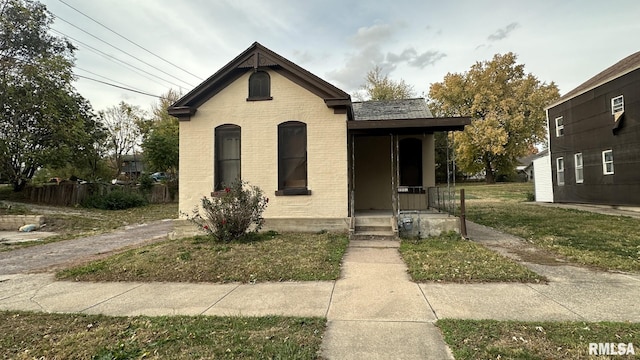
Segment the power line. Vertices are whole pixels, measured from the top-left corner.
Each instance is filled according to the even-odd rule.
[[[133,92],[152,97],[159,98],[161,99],[162,97],[129,87],[125,84],[119,83],[125,86],[117,85],[100,80],[85,76],[74,73],[73,75],[77,77],[93,81],[124,90]],[[34,66],[40,66],[39,64],[32,62],[27,61],[13,57],[3,56],[5,55],[0,55],[0,57],[12,59],[18,62]],[[107,78],[106,77],[96,74],[84,69],[78,68],[80,70],[85,71],[91,73],[96,76]],[[110,81],[116,82],[118,81],[106,78]]]
[[[182,88],[183,86],[177,84],[166,79],[164,79],[158,76],[129,63],[115,57],[87,44],[72,37],[58,30],[52,28],[50,30],[68,38],[73,40],[82,45],[104,56],[119,62],[125,65],[135,69],[149,75],[168,83],[178,87],[178,88]]]
[[[83,71],[111,82],[114,83],[139,91],[144,91],[140,89],[126,84],[116,80],[107,77],[96,73],[89,70],[87,70],[77,66],[74,66],[75,69]]]
[[[85,76],[77,74],[73,74],[77,77],[93,81],[121,89],[137,93],[144,95],[161,99],[162,97],[157,95],[151,94],[122,86],[121,86],[103,81]]]
[[[195,86],[155,66],[117,47],[106,41],[91,33],[68,21],[53,13],[54,17],[85,33],[90,36],[107,45],[123,53],[156,70],[162,73],[186,84],[189,86],[193,87]]]
[[[204,79],[175,64],[163,58],[140,45],[136,43],[124,36],[118,33],[100,22],[96,20],[62,0],[59,0],[60,2],[69,7],[75,11],[86,17],[99,25],[125,40],[143,50],[161,60],[173,66],[194,77],[199,80],[203,81]]]

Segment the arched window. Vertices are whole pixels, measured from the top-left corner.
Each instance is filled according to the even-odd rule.
[[[236,125],[227,124],[215,127],[215,190],[221,190],[230,185],[236,180],[241,179],[241,127]]]
[[[399,147],[400,186],[423,186],[423,181],[422,174],[423,170],[422,165],[422,141],[415,138],[407,138],[400,140]]]
[[[307,143],[306,124],[298,121],[291,121],[278,124],[278,195],[307,195],[311,193],[307,189]]]
[[[250,76],[249,81],[249,93],[248,100],[268,100],[272,99],[270,95],[270,77],[268,73],[264,71],[256,71]]]

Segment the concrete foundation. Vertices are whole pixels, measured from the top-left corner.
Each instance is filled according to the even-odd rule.
[[[268,231],[287,232],[302,232],[310,233],[323,231],[336,232],[349,232],[350,218],[270,218],[266,220],[260,232]],[[199,235],[206,235],[204,231],[197,229],[195,225],[187,220],[174,220],[174,230],[170,234],[170,238],[174,239]]]
[[[4,230],[17,231],[21,227],[28,224],[35,224],[39,227],[45,223],[45,218],[41,215],[2,215],[0,218],[0,230]]]
[[[451,231],[460,232],[460,222],[459,218],[451,215],[438,213],[427,213],[416,212],[412,213],[401,213],[398,217],[398,230],[401,237],[413,237],[426,238],[430,236],[436,236]]]

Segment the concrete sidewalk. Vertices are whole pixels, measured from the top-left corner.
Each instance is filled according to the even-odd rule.
[[[596,271],[567,265],[555,266],[523,263],[550,280],[549,284],[418,284],[411,282],[397,250],[398,241],[352,241],[343,260],[342,277],[336,281],[245,284],[129,283],[95,283],[55,281],[52,274],[27,272],[66,263],[79,254],[69,249],[87,249],[98,244],[79,239],[63,245],[70,251],[54,251],[44,245],[32,248],[31,255],[23,249],[0,254],[0,309],[120,315],[238,315],[247,316],[278,315],[327,317],[328,326],[322,347],[322,355],[330,359],[393,358],[416,359],[448,359],[451,355],[434,323],[438,318],[453,318],[519,320],[640,321],[640,275]],[[521,244],[523,240],[486,227],[471,224],[468,231],[472,239],[491,247],[502,246],[505,254],[509,255],[508,246]],[[127,245],[126,234],[119,233],[104,243]],[[27,271],[19,271],[20,262],[31,263]],[[165,231],[161,223],[158,232]],[[53,251],[52,260],[46,255]],[[101,249],[93,249],[92,254]]]

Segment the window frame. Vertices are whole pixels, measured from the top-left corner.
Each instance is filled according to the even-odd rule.
[[[556,137],[559,137],[564,136],[564,121],[563,116],[560,116],[555,118],[555,125],[556,133]]]
[[[263,70],[257,70],[252,73],[249,78],[248,83],[248,94],[247,101],[257,101],[272,100],[271,93],[271,89],[270,76],[268,72]],[[256,93],[256,86],[259,89]],[[260,83],[256,85],[256,82],[260,82]]]
[[[308,170],[307,141],[307,124],[299,121],[289,121],[278,124],[278,189],[274,194],[278,196],[299,195],[311,195],[311,192],[308,188]],[[289,169],[286,164],[287,160],[293,159],[301,159],[304,167],[304,186],[287,186],[285,182],[293,180],[285,174]],[[293,140],[293,136],[286,134],[288,130],[297,129],[302,129],[301,138],[296,140],[303,142],[303,154],[284,154],[287,148]],[[300,181],[301,179],[292,179]],[[293,170],[289,173],[293,174]],[[291,136],[287,138],[284,136]]]
[[[576,184],[580,184],[584,182],[584,159],[582,153],[575,153],[574,155],[575,171],[575,178]]]
[[[624,99],[623,95],[618,95],[620,96],[613,97],[611,100],[611,109],[612,115],[614,115],[618,112],[623,112],[624,110]],[[619,104],[616,104],[616,100],[620,100]]]
[[[563,157],[559,157],[557,158],[556,159],[556,178],[558,186],[564,185],[565,183],[565,166],[564,159]]]
[[[610,149],[602,151],[602,157],[603,175],[613,175],[614,173],[614,163],[613,150]],[[611,158],[610,161],[607,161],[607,154],[611,154]],[[607,165],[611,164],[611,170],[609,170]]]
[[[214,191],[220,191],[232,184],[224,184],[223,181],[224,176],[222,162],[230,162],[232,161],[237,162],[237,167],[238,171],[236,180],[241,180],[242,149],[241,130],[240,126],[233,124],[226,124],[215,127],[214,131]],[[229,138],[236,134],[236,132],[238,141],[237,158],[221,158],[224,154],[222,144],[224,139]]]

